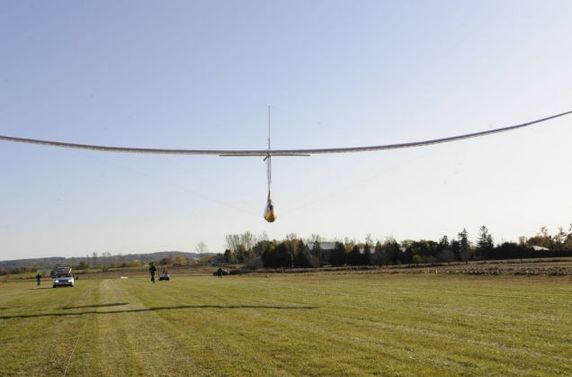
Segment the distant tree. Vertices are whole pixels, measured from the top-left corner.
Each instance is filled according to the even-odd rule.
[[[437,256],[437,261],[440,262],[448,263],[449,264],[450,262],[455,260],[455,255],[450,247],[442,250],[441,250]]]
[[[259,268],[264,267],[263,261],[261,256],[254,256],[250,258],[246,266],[247,268],[251,270],[255,270]]]
[[[486,226],[483,225],[479,230],[479,236],[478,236],[476,252],[477,252],[477,257],[481,259],[487,259],[492,257],[492,253],[494,248],[494,245],[492,237],[489,232]]]
[[[228,263],[232,264],[236,263],[236,257],[232,251],[233,250],[227,249],[224,252],[224,258],[227,264]]]
[[[278,257],[278,246],[279,244],[273,241],[273,242],[259,244],[261,251],[261,257],[264,267],[269,268],[276,268],[280,267]]]
[[[394,239],[391,238],[386,240],[383,246],[384,250],[385,258],[385,264],[395,264],[402,263],[401,256],[402,252],[400,248],[405,247],[402,242],[402,246]],[[408,241],[404,241],[405,243]]]
[[[552,238],[553,244],[553,248],[559,250],[561,250],[565,248],[564,246],[566,242],[568,234],[564,231],[563,227],[559,227],[558,231]]]
[[[372,246],[373,245],[373,241],[372,234],[370,233],[368,233],[365,238],[365,244],[368,245]]]
[[[143,262],[137,259],[132,259],[134,260],[129,260],[125,262],[125,267],[139,267],[143,265]]]
[[[454,259],[452,260],[461,261],[463,260],[461,254],[460,242],[457,240],[452,240],[450,244],[450,249],[454,257]]]
[[[413,263],[413,257],[414,255],[410,247],[404,251],[398,253],[398,262],[401,263],[405,264],[409,264]]]
[[[565,243],[564,244],[564,249],[568,250],[572,250],[572,224],[570,224],[570,225],[566,239]]]
[[[494,248],[494,241],[492,236],[489,232],[489,234],[487,234],[487,239],[486,237],[487,243],[487,247],[490,249],[488,250],[493,250]]]
[[[438,247],[439,251],[437,255],[437,262],[444,262],[449,263],[455,260],[456,258],[455,252],[454,252],[448,237],[445,234],[439,241],[439,245]]]
[[[501,245],[495,249],[495,257],[499,259],[521,258],[525,257],[529,249],[526,245],[510,242],[506,242]]]
[[[350,237],[345,237],[344,240],[344,244],[345,248],[347,251],[351,251],[356,244],[356,241],[353,239],[348,238]]]
[[[186,258],[184,256],[180,255],[176,255],[175,258],[174,264],[178,266],[182,266],[186,264]]]
[[[331,264],[334,266],[341,266],[345,264],[346,262],[346,255],[347,253],[346,248],[344,244],[340,242],[336,242],[335,245],[334,249],[331,254]]]
[[[470,254],[471,248],[470,243],[468,239],[468,233],[467,231],[464,227],[462,231],[458,235],[459,249],[459,253],[461,260],[466,262],[467,264]]]
[[[320,235],[318,234],[312,233],[310,238],[310,242],[313,244],[317,243],[316,242],[320,243],[322,240]]]
[[[449,248],[450,246],[450,244],[447,235],[444,235],[439,241],[439,250],[442,251]]]
[[[404,249],[406,249],[412,246],[415,241],[407,239],[408,240],[403,240],[401,243],[401,247]],[[388,242],[386,239],[386,243]]]
[[[377,241],[375,245],[374,252],[370,259],[371,259],[372,263],[373,264],[378,265],[380,266],[384,264],[384,250],[381,244],[381,242]]]
[[[256,242],[256,236],[250,232],[246,232],[240,235],[240,241],[241,243],[247,251],[251,251]]]
[[[359,246],[358,245],[354,245],[350,252],[347,255],[347,264],[354,266],[360,265],[362,264],[362,260]]]
[[[323,251],[318,237],[317,239],[315,239],[312,246],[311,253],[316,259],[317,263],[317,267],[318,267],[322,266],[323,262]]]
[[[240,234],[236,234],[226,235],[225,238],[227,244],[227,248],[231,250],[235,254],[236,258],[239,263],[246,263],[250,258],[254,256],[253,252],[253,248],[256,243],[256,236],[249,232],[247,232]]]
[[[364,246],[363,250],[362,261],[361,265],[370,265],[371,263],[371,247],[369,243],[366,243]]]
[[[246,248],[244,244],[240,243],[240,245],[239,243],[234,251],[235,255],[238,263],[245,263],[249,258],[249,252]]]
[[[260,247],[264,246],[264,251],[262,252],[261,259],[264,267],[271,268],[291,268],[297,266],[307,266],[312,262],[307,248],[301,240],[292,239],[279,242],[266,243]]]
[[[236,234],[231,234],[225,236],[227,247],[230,251],[235,252],[241,242],[240,237],[240,235]]]
[[[527,240],[527,245],[530,246],[537,246],[544,247],[549,249],[553,249],[554,245],[553,241],[551,237],[548,232],[548,228],[546,226],[542,226],[540,230],[535,236],[531,237]]]
[[[296,234],[295,233],[291,233],[286,235],[286,240],[288,241],[297,240],[298,238]]]
[[[423,256],[425,261],[433,262],[435,257],[440,251],[440,244],[434,241],[428,240],[420,240],[418,241],[414,241],[410,243],[406,250],[410,251],[414,254],[417,254]]]
[[[253,250],[254,255],[258,256],[262,256],[262,254],[273,246],[273,242],[272,242],[268,240],[259,240],[253,247],[252,252]]]
[[[302,244],[299,249],[296,255],[295,260],[295,266],[300,268],[304,268],[317,267],[319,266],[317,258],[312,254],[308,246],[304,244]]]
[[[293,253],[291,248],[292,244],[289,242],[280,242],[276,248],[276,254],[278,265],[277,267],[286,268],[293,267]]]
[[[260,241],[269,241],[268,233],[264,232],[262,234],[258,236],[257,240]]]

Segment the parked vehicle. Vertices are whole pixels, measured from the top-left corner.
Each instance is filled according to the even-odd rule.
[[[52,271],[53,284],[53,288],[61,287],[65,286],[74,287],[75,283],[75,280],[71,267],[58,267]]]

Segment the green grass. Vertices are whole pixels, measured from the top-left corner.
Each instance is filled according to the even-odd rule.
[[[0,284],[0,376],[186,376],[219,375],[302,376],[392,375],[401,376],[537,376],[572,375],[572,282],[570,278],[440,276],[363,273],[359,274],[326,274],[233,276],[220,279],[209,276],[186,276],[153,285],[144,278],[79,280],[75,288],[51,289],[45,281],[40,289],[32,282],[12,282]]]

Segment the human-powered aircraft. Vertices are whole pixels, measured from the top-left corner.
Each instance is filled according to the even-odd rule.
[[[55,147],[80,149],[104,152],[115,152],[145,154],[180,155],[215,155],[227,157],[263,157],[267,165],[268,194],[264,214],[264,219],[272,224],[277,218],[277,213],[271,198],[271,157],[300,156],[309,156],[315,154],[348,153],[369,152],[426,146],[430,145],[451,142],[515,130],[544,122],[570,114],[572,111],[565,112],[515,125],[471,133],[434,139],[403,143],[379,145],[331,148],[303,149],[272,149],[270,133],[270,108],[268,118],[268,131],[267,148],[258,150],[177,149],[144,148],[70,143],[58,141],[35,139],[0,135],[0,141],[14,142],[41,145]]]

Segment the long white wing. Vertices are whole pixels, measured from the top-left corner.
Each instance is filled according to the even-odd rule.
[[[255,157],[271,155],[274,156],[307,156],[315,154],[346,153],[365,152],[407,148],[426,146],[435,144],[451,142],[519,129],[567,115],[572,113],[572,111],[568,111],[562,113],[516,125],[460,135],[420,141],[392,144],[365,146],[332,148],[302,149],[279,149],[271,150],[265,149],[253,150],[181,149],[146,148],[82,144],[57,141],[34,139],[0,135],[0,141],[14,142],[41,145],[55,147],[80,149],[105,152],[115,152],[145,154],[180,155],[215,155],[233,157]]]

